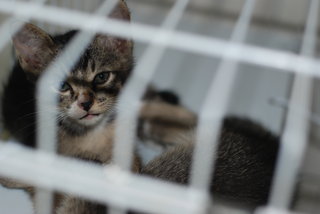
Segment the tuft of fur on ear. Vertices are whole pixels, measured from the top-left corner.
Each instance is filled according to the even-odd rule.
[[[12,38],[15,51],[20,64],[22,68],[26,73],[29,78],[33,80],[36,79],[52,60],[55,56],[57,52],[57,48],[55,44],[49,35],[45,32],[39,28],[33,25],[28,23],[23,26]]]

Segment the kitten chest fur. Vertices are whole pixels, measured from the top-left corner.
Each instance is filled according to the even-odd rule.
[[[58,139],[59,141],[58,149],[58,153],[66,156],[78,157],[78,158],[97,162],[107,164],[112,161],[112,154],[114,141],[116,121],[112,121],[112,122],[105,124],[99,126],[83,135],[79,136],[74,136],[70,135],[64,130],[60,126]],[[141,163],[139,157],[134,153],[134,159],[132,163],[132,172],[139,172]]]
[[[80,157],[84,159],[97,160],[103,163],[107,163],[110,161],[112,153],[113,141],[115,127],[115,123],[114,122],[107,124],[101,125],[83,135],[79,136],[73,136],[68,134],[67,132],[60,128],[59,133],[59,146],[58,150],[61,155]]]

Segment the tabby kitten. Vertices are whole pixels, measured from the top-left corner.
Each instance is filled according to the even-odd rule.
[[[129,75],[133,67],[133,44],[131,40],[122,39],[107,35],[98,34],[86,49],[61,85],[59,92],[58,118],[60,141],[60,153],[64,142],[62,138],[76,138],[86,136],[102,127],[109,125],[108,121],[113,119],[114,107],[117,101],[117,96]],[[5,87],[2,101],[2,110],[5,127],[19,140],[23,143],[30,146],[34,146],[35,122],[35,117],[37,113],[35,110],[35,90],[37,81],[42,74],[51,62],[54,62],[56,58],[68,43],[77,33],[77,31],[71,31],[61,35],[53,37],[37,27],[31,24],[25,24],[22,29],[13,36],[13,44],[19,63],[16,64],[10,77],[8,83]],[[130,20],[130,14],[124,1],[119,1],[119,4],[112,13],[111,17],[128,21]]]
[[[108,35],[97,34],[81,56],[57,91],[59,99],[59,103],[57,107],[58,113],[57,117],[58,127],[58,150],[59,154],[105,163],[110,162],[113,140],[114,128],[115,106],[117,102],[117,97],[133,68],[133,41]],[[36,130],[35,119],[37,112],[35,106],[35,91],[39,77],[44,73],[49,64],[53,62],[77,33],[75,30],[56,36],[52,36],[32,24],[25,24],[13,37],[13,44],[18,61],[15,65],[4,91],[2,102],[2,112],[4,125],[19,141],[28,146],[34,147]],[[130,21],[130,13],[124,1],[120,0],[118,4],[109,17],[126,21]],[[23,187],[23,184],[11,182],[1,181],[9,187]],[[138,171],[139,164],[136,158],[133,170]],[[25,185],[32,194],[29,186]]]
[[[78,136],[83,135],[106,119],[110,114],[116,102],[117,95],[128,77],[133,66],[133,57],[132,55],[133,45],[132,41],[118,38],[106,35],[98,34],[82,55],[67,77],[66,81],[61,84],[60,92],[59,115],[59,124],[62,130],[67,134],[71,136]],[[8,83],[5,87],[2,103],[2,110],[4,123],[5,127],[20,141],[29,146],[34,146],[35,126],[35,84],[38,78],[47,67],[65,47],[69,41],[73,38],[77,31],[71,31],[65,34],[52,37],[42,30],[30,24],[26,24],[13,38],[13,43],[17,57],[19,61],[15,66]],[[111,17],[130,21],[130,14],[124,1],[120,1],[118,6],[111,15]]]

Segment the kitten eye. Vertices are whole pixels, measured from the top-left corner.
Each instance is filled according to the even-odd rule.
[[[93,82],[95,84],[102,84],[106,82],[107,82],[110,76],[110,72],[104,72],[97,74],[94,79]]]
[[[71,87],[67,82],[63,82],[61,85],[60,90],[61,92],[65,92],[71,89]]]

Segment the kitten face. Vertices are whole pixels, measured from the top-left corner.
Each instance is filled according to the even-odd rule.
[[[74,123],[77,123],[88,127],[96,125],[107,116],[111,114],[116,103],[118,93],[124,84],[120,78],[121,72],[109,66],[102,66],[94,59],[89,59],[86,67],[78,68],[69,75],[66,80],[61,85],[59,95],[60,101],[59,103],[60,113],[59,117],[62,123],[66,120],[70,120]]]
[[[113,113],[113,109],[116,103],[117,96],[133,67],[133,58],[132,53],[133,45],[132,41],[118,38],[111,36],[98,34],[84,52],[81,56],[68,75],[58,91],[59,103],[58,122],[69,133],[75,135],[83,134],[87,130],[97,125],[106,118]],[[31,81],[36,82],[39,77],[61,52],[64,48],[77,32],[72,31],[60,36],[52,37],[42,30],[31,24],[26,24],[19,32],[14,35],[13,42],[18,60],[21,67]],[[130,17],[129,11],[123,1],[119,1],[119,4],[111,14],[111,17],[129,21]]]

